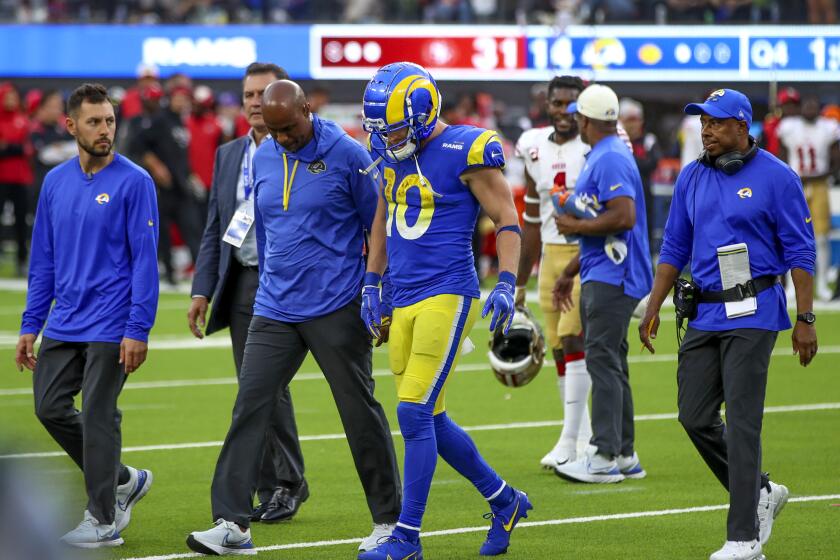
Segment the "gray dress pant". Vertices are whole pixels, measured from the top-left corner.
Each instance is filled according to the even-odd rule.
[[[33,376],[33,388],[36,416],[51,435],[83,472],[88,499],[87,509],[100,523],[109,524],[114,523],[116,492],[120,467],[121,441],[121,413],[117,406],[117,400],[126,379],[123,367],[119,362],[120,347],[119,343],[93,342],[65,342],[43,337],[39,350],[37,364]],[[74,398],[81,391],[83,400],[81,412],[75,408]]]
[[[255,488],[259,503],[267,503],[277,487],[296,488],[302,483],[304,475],[304,461],[299,441],[292,400],[288,385],[277,390],[277,398],[271,409],[271,414],[266,435],[266,443]],[[253,314],[254,301],[259,282],[259,274],[256,268],[245,268],[234,260],[231,271],[234,276],[232,280],[233,291],[230,298],[230,333],[237,375],[240,379],[248,332]]]
[[[727,541],[749,541],[758,538],[757,509],[760,487],[767,482],[767,476],[761,472],[761,432],[769,362],[778,332],[757,329],[739,329],[713,332],[696,330],[689,327],[679,350],[677,378],[679,419],[701,456],[730,495],[727,525]],[[720,408],[726,402],[726,423],[721,419]]]
[[[218,460],[211,490],[213,519],[223,518],[245,527],[249,526],[253,491],[258,477],[260,460],[265,446],[265,432],[271,418],[273,403],[278,390],[287,386],[310,350],[324,374],[337,406],[373,521],[377,523],[395,523],[400,513],[401,491],[398,469],[390,429],[382,407],[374,397],[371,340],[360,317],[360,299],[330,314],[300,323],[286,323],[254,315],[248,334],[238,392],[232,415],[232,421]]]
[[[592,413],[591,418],[593,435],[590,441],[598,450],[599,454],[613,458],[619,455],[632,456],[634,449],[634,413],[627,358],[628,349],[627,334],[632,314],[639,300],[625,294],[623,287],[590,280],[581,286],[581,312],[587,368],[592,380]]]

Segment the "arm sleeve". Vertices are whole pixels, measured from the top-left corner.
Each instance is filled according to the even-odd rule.
[[[799,178],[792,174],[781,189],[781,196],[776,197],[777,216],[776,227],[776,232],[782,247],[786,266],[790,269],[799,268],[813,275],[815,270],[816,250],[814,232],[810,213]]]
[[[207,220],[195,266],[195,275],[193,280],[191,296],[203,296],[210,300],[215,290],[218,280],[218,273],[221,249],[220,232],[220,220],[218,204],[218,192],[220,179],[218,173],[220,154],[220,149],[217,149],[215,159],[208,205]]]
[[[688,165],[680,174],[676,183],[664,232],[663,241],[658,262],[672,265],[678,270],[683,270],[690,260],[693,243],[693,227],[686,207],[687,177],[694,176],[693,165]]]
[[[636,196],[643,193],[636,193],[636,185],[641,186],[641,182],[635,161],[617,153],[611,152],[604,155],[597,163],[598,175],[597,179],[598,201],[602,204],[619,197],[627,197],[635,200]]]
[[[459,173],[459,175],[467,170],[478,167],[491,167],[504,168],[506,163],[501,139],[496,131],[490,130],[483,130],[471,143],[466,156],[465,167]]]
[[[159,286],[157,248],[159,230],[157,205],[155,189],[152,179],[145,175],[132,191],[127,210],[127,229],[132,270],[131,293],[131,307],[124,337],[146,342],[155,320],[159,293]]]
[[[351,168],[349,169],[350,177],[350,192],[363,225],[366,230],[370,231],[376,211],[379,190],[378,186],[381,179],[381,171],[379,166],[366,175],[359,171],[369,167],[372,162],[370,155],[363,149],[358,149],[358,158],[352,158]]]
[[[49,211],[50,188],[48,186],[49,176],[40,195],[35,216],[32,238],[26,307],[23,314],[20,334],[38,334],[44,326],[55,294],[55,279],[53,235]]]

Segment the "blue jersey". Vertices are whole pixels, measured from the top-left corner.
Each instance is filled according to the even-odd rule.
[[[698,162],[687,165],[678,177],[665,230],[659,262],[669,264],[681,271],[690,261],[692,278],[704,292],[722,290],[717,247],[740,243],[747,244],[751,276],[781,275],[791,268],[799,268],[813,274],[815,262],[815,243],[811,218],[799,178],[788,166],[764,150],[760,150],[737,174],[729,175]],[[697,330],[712,331],[748,328],[780,331],[791,327],[781,284],[757,294],[757,310],[755,314],[728,320],[723,303],[700,303],[697,317],[688,324]]]
[[[32,248],[26,308],[23,314],[21,334],[38,334],[46,322],[45,336],[65,342],[120,342],[124,337],[146,341],[155,319],[159,288],[157,263],[158,213],[155,188],[148,172],[116,153],[113,162],[90,177],[83,173],[78,156],[60,165],[46,176],[39,198],[32,238]]]
[[[634,200],[636,220],[634,227],[615,236],[625,242],[627,247],[626,257],[620,264],[616,264],[607,255],[605,249],[606,236],[581,236],[581,282],[598,281],[617,286],[622,286],[626,295],[640,299],[648,294],[652,286],[652,271],[647,234],[646,211],[641,179],[635,160],[623,140],[616,136],[609,136],[598,142],[586,156],[587,160],[575,186],[576,194],[595,203],[601,213],[607,202],[617,197],[628,197]]]
[[[386,162],[383,169],[384,187],[383,195],[387,204],[386,241],[390,279],[393,286],[393,303],[395,307],[404,307],[436,295],[450,294],[476,298],[480,296],[472,248],[472,238],[480,208],[478,201],[460,178],[463,173],[477,167],[504,167],[505,159],[497,132],[469,126],[448,126],[422,148],[417,157],[397,163]]]

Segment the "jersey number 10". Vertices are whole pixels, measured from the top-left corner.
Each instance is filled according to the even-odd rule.
[[[384,192],[387,203],[387,213],[386,232],[387,236],[391,236],[396,222],[396,230],[400,237],[409,240],[419,239],[429,228],[435,209],[434,195],[427,178],[423,184],[418,174],[410,174],[403,178],[399,185],[395,189],[396,173],[391,167],[384,168],[385,188]],[[420,203],[418,215],[413,225],[409,225],[406,215],[409,207],[407,200],[408,194],[412,188],[418,189]],[[411,205],[416,209],[416,205]]]

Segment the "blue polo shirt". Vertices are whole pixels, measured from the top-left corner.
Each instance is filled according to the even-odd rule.
[[[260,145],[253,158],[255,209],[255,230],[260,273],[253,314],[284,322],[297,323],[332,313],[345,306],[360,295],[365,267],[364,257],[364,231],[370,229],[378,201],[378,186],[373,176],[360,173],[373,162],[366,149],[350,137],[336,123],[313,116],[314,138],[297,152],[287,152],[270,137]]]
[[[158,212],[155,187],[149,173],[117,153],[110,164],[92,176],[83,173],[78,156],[57,166],[45,178],[35,214],[26,308],[22,318],[21,334],[38,334],[46,322],[45,337],[67,342],[102,342],[119,343],[124,337],[146,342],[155,319],[159,289],[157,256]]]
[[[614,236],[623,240],[627,246],[627,256],[621,264],[616,264],[605,254],[605,236],[581,236],[581,283],[596,281],[623,287],[625,294],[639,300],[650,292],[652,285],[652,268],[647,233],[646,212],[641,179],[636,162],[624,141],[617,136],[608,136],[593,146],[586,158],[586,162],[575,186],[575,194],[591,201],[601,214],[605,211],[606,202],[619,197],[628,197],[634,200],[636,209],[636,220],[633,228]]]
[[[811,219],[799,177],[788,166],[765,150],[760,150],[737,174],[729,175],[696,161],[686,166],[677,179],[664,236],[659,262],[669,264],[681,271],[690,262],[692,278],[704,292],[722,290],[717,254],[718,247],[739,243],[747,244],[752,278],[768,275],[781,275],[793,268],[799,268],[813,274],[815,266],[815,241]],[[699,304],[697,318],[688,324],[697,330],[714,331],[747,328],[780,331],[791,327],[783,288],[779,284],[758,294],[756,314],[728,320],[723,303]]]

